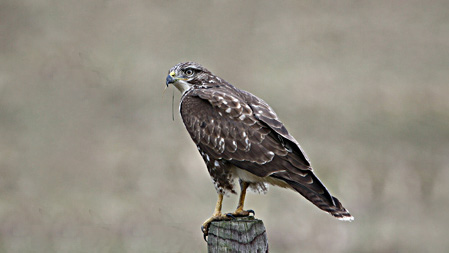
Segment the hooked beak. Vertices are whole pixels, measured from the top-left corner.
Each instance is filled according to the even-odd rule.
[[[175,74],[173,70],[172,72],[170,72],[166,78],[166,86],[168,87],[169,84],[172,84],[178,80],[174,78]]]

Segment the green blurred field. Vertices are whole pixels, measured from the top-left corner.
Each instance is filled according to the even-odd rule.
[[[1,0],[0,5],[0,252],[206,252],[199,225],[212,214],[217,196],[204,164],[183,126],[177,112],[179,92],[175,91],[175,119],[173,123],[171,103],[172,88],[163,93],[168,68],[179,62],[190,60],[199,62],[224,79],[263,98],[271,105],[308,154],[319,177],[355,216],[353,223],[339,222],[307,202],[296,193],[272,187],[267,195],[249,195],[246,207],[254,209],[267,228],[271,252],[448,252],[449,200],[449,32],[449,1],[217,1],[101,1]],[[225,200],[224,211],[232,211],[238,201],[234,196]]]

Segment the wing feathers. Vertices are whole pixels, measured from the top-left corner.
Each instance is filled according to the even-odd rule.
[[[307,157],[297,142],[288,132],[272,109],[262,100],[245,91],[237,90],[231,86],[219,86],[226,91],[219,88],[209,89],[194,89],[183,96],[180,109],[183,121],[190,135],[199,148],[212,159],[230,163],[259,177],[272,177],[283,181],[318,207],[341,219],[348,219],[352,217],[336,198],[330,195],[326,188],[314,174]]]

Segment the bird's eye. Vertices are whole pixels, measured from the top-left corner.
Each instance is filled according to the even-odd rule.
[[[186,75],[188,76],[192,76],[194,73],[195,72],[191,69],[187,69],[185,72]]]

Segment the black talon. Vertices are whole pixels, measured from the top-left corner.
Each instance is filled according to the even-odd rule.
[[[201,230],[203,233],[203,237],[205,241],[206,243],[207,241],[207,239],[206,239],[208,235],[208,231],[205,230],[204,226],[201,226]]]
[[[227,213],[226,215],[228,218],[235,219],[236,217],[231,213]]]
[[[254,210],[250,210],[252,209],[248,210],[247,211],[247,212],[253,215],[254,217],[255,215],[255,214]]]

